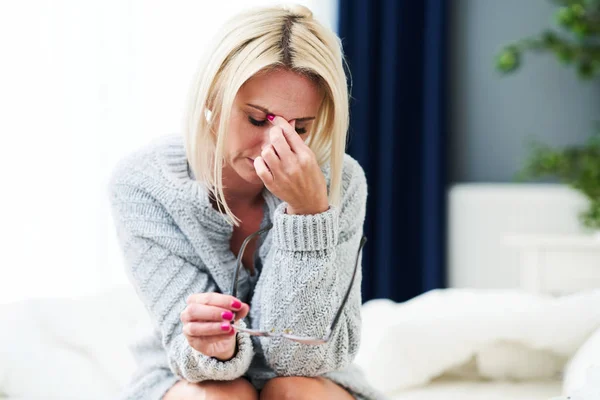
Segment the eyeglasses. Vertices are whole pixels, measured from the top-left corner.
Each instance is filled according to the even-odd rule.
[[[237,331],[256,336],[271,337],[280,337],[305,344],[316,345],[328,343],[335,329],[351,291],[355,278],[358,267],[360,254],[367,239],[365,235],[361,239],[355,262],[354,270],[352,276],[349,286],[330,326],[326,331],[324,336],[320,338],[294,335],[288,328],[282,332],[275,332],[274,329],[269,331],[265,331],[243,328],[236,325],[232,325]],[[245,239],[240,249],[237,259],[237,263],[233,278],[232,287],[230,292],[232,296],[237,297],[237,284],[239,273],[242,267],[242,260],[245,249],[248,243],[256,236],[271,229],[273,225],[269,225],[250,235]]]

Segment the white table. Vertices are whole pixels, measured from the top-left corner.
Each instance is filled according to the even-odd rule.
[[[531,293],[557,295],[564,295],[587,289],[600,288],[600,235],[549,235],[527,234],[510,234],[505,237],[506,244],[519,248],[520,252],[520,284],[521,288]]]

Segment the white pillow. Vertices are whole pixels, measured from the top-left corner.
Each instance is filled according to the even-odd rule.
[[[578,390],[582,389],[586,385],[588,377],[593,373],[598,374],[600,367],[600,326],[584,343],[578,350],[566,366],[564,371],[563,390],[563,394],[572,394]]]

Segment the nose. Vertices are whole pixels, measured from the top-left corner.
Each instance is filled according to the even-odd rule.
[[[270,133],[272,128],[275,127],[271,124],[269,124],[265,129],[260,139],[261,141],[260,146],[260,150],[261,152],[267,147],[271,144]],[[294,119],[287,122],[292,126],[292,129],[295,129],[296,120]],[[285,133],[284,136],[285,138]]]
[[[264,131],[260,138],[260,148],[261,152],[271,144],[270,136],[270,132],[271,126],[268,126]]]

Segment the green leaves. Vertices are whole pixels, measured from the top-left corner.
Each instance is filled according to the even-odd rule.
[[[575,53],[572,48],[568,47],[560,47],[555,50],[555,52],[556,56],[560,62],[564,63],[565,64],[570,64],[574,61],[575,57]]]
[[[554,148],[537,141],[529,141],[530,155],[524,167],[515,174],[515,180],[520,182],[547,177],[555,177],[561,182],[567,184],[586,195],[591,202],[590,208],[581,216],[583,225],[596,229],[600,227],[600,129],[592,135],[583,146],[569,146],[562,148]]]
[[[561,31],[546,30],[535,37],[525,38],[505,46],[498,54],[495,61],[496,69],[503,74],[512,73],[522,66],[525,52],[550,53],[564,66],[573,66],[578,77],[587,80],[600,77],[600,0],[554,0],[559,6],[554,15],[554,20]],[[529,142],[529,157],[525,165],[515,176],[516,181],[523,181],[549,177],[553,177],[583,193],[590,199],[590,208],[579,216],[584,226],[600,230],[600,123],[597,130],[584,145],[559,148],[553,148],[537,141]]]
[[[582,79],[589,79],[593,78],[596,73],[596,69],[592,63],[588,61],[581,61],[577,66],[577,70],[578,76]]]
[[[557,24],[567,27],[574,23],[575,19],[574,15],[569,7],[562,7],[556,12],[555,17]]]
[[[592,200],[589,208],[580,215],[580,219],[584,226],[597,230],[600,229],[600,201]]]
[[[554,14],[555,23],[562,29],[563,33],[547,30],[543,32],[537,37],[526,38],[507,45],[496,56],[495,65],[497,70],[504,75],[516,71],[522,64],[523,54],[528,51],[553,53],[558,61],[564,65],[574,65],[578,77],[582,79],[591,79],[600,77],[600,0],[562,0],[564,1],[555,1],[561,5]]]
[[[508,47],[501,52],[497,57],[496,62],[496,68],[502,72],[507,73],[512,71],[519,67],[520,59],[520,53],[516,48],[512,47]]]

